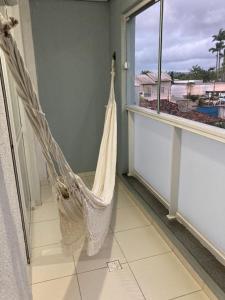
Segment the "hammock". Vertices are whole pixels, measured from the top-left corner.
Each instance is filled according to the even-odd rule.
[[[116,106],[114,90],[114,80],[115,74],[114,67],[115,59],[112,60],[111,85],[109,99],[106,110],[104,127],[93,188],[89,190],[80,177],[74,173],[65,158],[59,146],[54,139],[52,135],[47,121],[44,114],[28,73],[25,67],[24,62],[17,47],[16,42],[10,33],[10,29],[18,23],[14,18],[5,19],[0,14],[0,46],[3,51],[8,66],[13,76],[17,86],[17,92],[21,99],[28,117],[35,133],[40,143],[48,167],[51,183],[56,187],[57,193],[57,197],[60,219],[60,226],[62,234],[62,244],[67,247],[73,250],[77,248],[77,243],[85,236],[87,240],[87,254],[91,256],[97,254],[101,247],[108,232],[110,223],[115,182],[117,143],[117,133]]]

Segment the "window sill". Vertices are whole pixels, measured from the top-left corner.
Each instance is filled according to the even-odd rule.
[[[190,120],[172,115],[166,114],[167,113],[162,113],[158,114],[156,111],[149,109],[137,106],[138,105],[127,105],[126,107],[127,111],[141,115],[146,117],[169,125],[174,127],[183,129],[188,131],[220,142],[225,143],[225,129],[221,128]]]

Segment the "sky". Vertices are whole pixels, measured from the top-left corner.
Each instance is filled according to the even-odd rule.
[[[192,66],[197,64],[206,69],[214,67],[216,62],[215,55],[207,50],[213,46],[212,39],[212,34],[217,34],[220,28],[225,28],[225,0],[164,0],[164,20],[163,43],[163,54],[162,67],[163,71],[182,71],[186,72],[190,70]],[[135,55],[136,73],[145,70],[157,71],[158,43],[159,17],[159,2],[144,11],[136,17],[135,48]]]

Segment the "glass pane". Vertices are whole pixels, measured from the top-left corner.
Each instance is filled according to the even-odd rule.
[[[19,100],[15,85],[14,80],[12,77],[11,73],[8,69],[8,72],[7,72],[10,91],[10,96],[12,108],[13,113],[14,127],[16,132],[16,136],[17,138],[19,134],[22,126],[21,122],[21,118],[19,104]]]
[[[134,78],[134,92],[135,96],[134,99],[134,104],[139,105],[146,107],[150,107],[150,104],[153,109],[157,108],[157,82],[158,76],[157,72],[158,68],[158,51],[159,29],[160,3],[159,2],[146,9],[135,17],[135,44],[134,48],[135,50],[134,61],[135,59],[134,68],[135,75]]]
[[[220,127],[224,127],[225,121],[225,26],[224,18],[225,12],[225,0],[219,0],[209,1],[201,0],[165,0],[163,41],[163,71],[172,77],[167,83],[163,81],[161,85],[166,87],[161,98],[161,111],[188,119]],[[167,96],[166,85],[169,86],[170,93]]]
[[[29,239],[30,226],[31,208],[31,201],[29,185],[27,170],[24,145],[23,137],[21,137],[21,138],[18,145],[18,151],[20,167],[22,183],[23,187],[22,188],[24,193],[24,197],[25,197],[24,201],[26,208],[26,217],[27,235]]]

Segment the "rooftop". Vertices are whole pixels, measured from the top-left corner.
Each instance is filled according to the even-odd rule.
[[[224,120],[220,118],[210,116],[206,114],[191,110],[192,111],[183,112],[179,110],[178,104],[171,102],[167,100],[162,100],[161,98],[160,105],[160,111],[166,113],[180,117],[181,117],[195,121],[211,125],[216,125],[216,123],[220,122],[224,122]],[[148,108],[153,110],[157,110],[157,100],[150,101],[144,100],[146,99],[141,99],[140,104],[140,106]]]
[[[158,80],[158,74],[156,73],[151,72],[147,72],[144,74],[140,74],[136,76],[135,81],[135,86],[155,84],[157,84]],[[162,73],[161,76],[161,81],[164,82],[171,82],[172,80],[169,74],[165,73]]]

